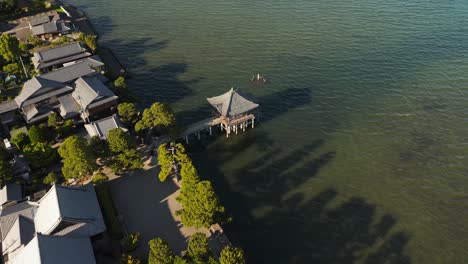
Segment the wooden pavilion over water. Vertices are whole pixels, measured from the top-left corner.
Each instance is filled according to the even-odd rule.
[[[200,139],[200,132],[204,130],[208,130],[210,135],[212,134],[212,127],[220,124],[221,131],[225,131],[227,138],[233,132],[237,134],[239,130],[245,131],[245,130],[250,124],[254,129],[255,123],[255,115],[254,110],[259,107],[259,105],[247,99],[232,88],[224,94],[211,98],[207,98],[207,100],[215,109],[215,116],[193,124],[187,128],[181,136],[185,139],[188,144],[189,140],[189,136],[193,134],[197,135],[198,139]]]
[[[221,130],[226,130],[226,137],[228,137],[231,132],[237,133],[239,129],[245,131],[246,127],[251,124],[253,129],[255,120],[255,116],[253,112],[254,109],[258,108],[259,105],[247,99],[232,88],[227,92],[217,97],[207,98],[207,100],[217,111],[217,116],[220,120]]]

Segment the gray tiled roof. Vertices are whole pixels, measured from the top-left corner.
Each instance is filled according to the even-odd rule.
[[[24,83],[23,88],[20,93],[15,99],[16,102],[19,107],[22,107],[25,101],[29,99],[37,92],[41,89],[48,88],[52,89],[57,88],[63,88],[65,85],[59,82],[46,79],[39,77],[41,76],[36,76]]]
[[[231,88],[228,92],[222,95],[215,97],[207,98],[208,102],[224,117],[230,117],[248,112],[258,107],[259,105],[247,99]]]
[[[29,19],[29,23],[31,26],[35,26],[46,23],[50,22],[50,17],[47,15],[42,15],[44,16],[40,16]]]
[[[87,65],[85,61],[80,63],[75,64],[65,67],[61,68],[55,71],[50,72],[46,74],[40,75],[40,77],[46,79],[55,81],[63,83],[67,83],[75,80],[79,78],[80,77],[90,75],[95,73],[96,71],[92,69],[89,65]]]
[[[15,100],[11,100],[9,101],[8,101],[0,103],[0,114],[2,114],[8,112],[13,111],[19,108]]]
[[[83,235],[92,236],[104,232],[106,228],[94,188],[92,183],[81,187],[67,187],[58,185],[54,185],[44,197],[39,202],[40,205],[36,215],[35,222],[36,231],[45,234],[51,234],[62,220],[77,223],[86,223],[86,226],[79,232]]]
[[[37,264],[61,264],[65,263],[70,264],[94,264],[96,262],[91,242],[89,238],[74,238],[63,236],[53,236],[38,234],[23,248],[19,249],[17,253],[9,260],[8,264],[22,264],[26,263]]]
[[[50,22],[32,27],[31,29],[32,33],[34,36],[46,34],[58,32],[59,31],[57,25],[58,24],[54,21],[55,22]]]
[[[107,139],[107,135],[110,130],[117,128],[119,128],[126,132],[127,130],[120,120],[117,115],[113,115],[93,122],[89,124],[85,124],[85,127],[90,137],[98,136],[100,138],[104,140]]]
[[[0,217],[0,230],[2,237],[2,241],[3,241],[14,224],[18,216],[22,216],[32,220],[35,216],[37,208],[37,206],[28,202],[23,202],[1,210]]]
[[[32,220],[28,218],[21,215],[18,215],[16,218],[14,223],[6,235],[4,240],[2,242],[2,248],[3,254],[12,252],[17,249],[22,245],[25,245],[31,241],[34,236],[35,232],[34,224]]]
[[[16,184],[7,184],[1,189],[0,190],[0,205],[2,205],[8,202],[13,201],[21,201],[23,197],[22,196],[22,189],[20,185]]]
[[[89,105],[98,100],[105,98],[114,97],[116,98],[115,94],[106,87],[98,78],[94,77],[80,77],[75,83],[75,90],[72,95],[76,102],[80,105],[82,109],[88,109]]]
[[[68,44],[61,46],[34,53],[34,57],[32,59],[33,63],[37,69],[40,69],[68,62],[73,61],[86,57],[91,56],[91,54],[83,47],[82,47],[80,43],[76,42],[74,43]]]
[[[64,119],[69,118],[78,114],[79,114],[79,107],[71,95],[72,94],[68,94],[63,96],[58,98],[58,99],[60,103],[60,114]]]

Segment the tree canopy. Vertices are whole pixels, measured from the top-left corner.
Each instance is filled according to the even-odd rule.
[[[0,160],[0,179],[1,185],[2,187],[8,183],[13,177],[12,172],[12,168],[10,163],[6,160]]]
[[[0,37],[0,54],[6,61],[10,62],[14,62],[19,60],[19,57],[21,53],[19,46],[19,41],[14,37],[9,34],[5,33],[3,33]]]
[[[22,132],[16,134],[11,138],[11,142],[16,145],[16,147],[20,150],[22,150],[24,146],[28,145],[31,142],[27,134],[26,134]]]
[[[71,136],[65,140],[58,150],[59,154],[62,158],[63,165],[62,172],[66,179],[75,178],[80,178],[90,174],[97,168],[95,161],[95,157],[92,152],[85,139],[80,137],[75,136]]]
[[[118,108],[118,113],[122,121],[127,125],[133,127],[138,121],[139,116],[138,115],[138,111],[133,103],[122,103],[118,105],[117,110]]]
[[[143,164],[141,160],[141,156],[135,148],[135,144],[127,133],[122,130],[118,128],[116,128],[109,131],[107,137],[109,148],[112,152],[117,154],[113,157],[111,167],[115,172],[120,173],[125,170],[142,168]]]
[[[244,258],[244,254],[242,250],[238,248],[233,247],[227,246],[221,251],[219,260],[220,264],[245,264],[246,262]]]
[[[170,248],[166,241],[165,241],[160,238],[156,238],[149,241],[150,250],[148,260],[148,264],[173,264],[174,259],[174,255],[172,250]]]
[[[208,227],[218,222],[223,220],[225,211],[213,189],[211,183],[208,181],[202,181],[197,183],[192,186],[188,186],[187,182],[183,179],[181,192],[177,199],[184,207],[176,213],[181,217],[182,223],[187,226],[194,226],[197,228],[204,227]]]
[[[48,116],[48,126],[50,127],[54,127],[54,128],[60,125],[62,121],[62,119],[58,114],[54,112]]]
[[[3,67],[3,71],[11,75],[20,76],[22,72],[21,71],[21,67],[19,63],[16,62],[8,64]]]
[[[47,144],[42,142],[38,142],[36,143],[32,143],[24,146],[23,151],[33,167],[40,168],[46,167],[56,162],[58,158],[57,151],[51,147]]]
[[[81,32],[78,38],[78,42],[79,41],[83,43],[90,49],[94,52],[97,48],[97,36],[95,35],[90,35],[82,33]]]
[[[188,255],[194,263],[198,263],[202,264],[207,262],[211,255],[209,248],[208,241],[208,240],[205,234],[201,233],[194,233],[190,238],[187,251]]]
[[[34,125],[30,127],[29,132],[29,138],[31,142],[31,143],[35,144],[36,143],[43,143],[48,142],[50,133],[48,132],[46,127],[42,126],[36,126]]]
[[[115,153],[122,153],[134,147],[134,144],[131,139],[129,134],[123,131],[122,129],[118,128],[114,128],[109,131],[107,135],[107,141],[109,145],[110,150]]]
[[[175,117],[173,112],[169,105],[164,103],[156,102],[149,108],[144,110],[141,120],[136,123],[135,127],[135,131],[141,131],[145,129],[156,128],[167,128],[175,124]]]
[[[54,183],[58,181],[58,177],[54,172],[50,172],[43,180],[43,183],[46,184],[50,184]]]

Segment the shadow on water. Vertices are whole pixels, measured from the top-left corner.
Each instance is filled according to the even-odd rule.
[[[283,114],[292,109],[301,107],[308,104],[312,101],[312,93],[310,88],[289,88],[261,97],[253,97],[249,98],[260,105],[260,110],[257,121],[263,122],[267,122]],[[193,109],[176,113],[176,118],[181,126],[186,126],[195,121],[198,121],[206,118],[212,116],[213,108],[206,102],[203,106]]]
[[[272,146],[272,141],[265,132],[253,132],[241,136],[235,144],[227,147],[219,142],[211,144],[207,150],[197,145],[191,147],[192,155],[202,176],[210,177],[226,208],[233,216],[233,222],[224,227],[234,243],[239,243],[245,248],[250,263],[396,263],[411,263],[410,259],[405,253],[405,248],[410,236],[396,229],[397,219],[390,214],[377,215],[376,206],[359,197],[352,197],[345,200],[339,199],[338,191],[332,188],[326,188],[311,198],[299,192],[290,193],[298,189],[311,179],[317,177],[321,169],[333,161],[336,153],[320,151],[325,139],[317,139],[293,151],[287,152],[280,148]],[[226,172],[230,177],[225,176],[220,166],[230,162],[251,147],[261,150],[261,155],[254,157],[238,170]]]
[[[176,62],[159,65],[154,65],[147,59],[146,55],[150,52],[157,52],[169,46],[169,40],[163,40],[157,41],[149,37],[144,37],[135,39],[107,39],[102,41],[102,45],[111,47],[121,62],[125,66],[129,73],[128,83],[132,94],[139,99],[140,103],[146,108],[156,101],[173,103],[193,93],[191,86],[204,79],[199,77],[188,80],[183,80],[179,77],[187,71],[189,66],[186,62]],[[106,27],[100,26],[100,32]]]

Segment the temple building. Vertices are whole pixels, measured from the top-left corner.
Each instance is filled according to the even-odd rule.
[[[255,116],[253,112],[259,105],[247,99],[232,88],[228,92],[217,97],[207,98],[207,101],[215,108],[217,112],[216,114],[219,119],[221,130],[226,130],[226,137],[228,137],[231,132],[237,133],[240,129],[244,131],[249,124],[254,128]]]

